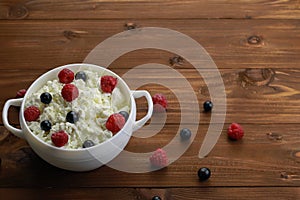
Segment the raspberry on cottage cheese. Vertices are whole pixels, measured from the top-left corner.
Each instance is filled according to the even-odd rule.
[[[96,145],[105,141],[113,136],[112,132],[106,128],[106,121],[112,114],[122,112],[129,112],[130,108],[129,99],[126,99],[125,95],[120,89],[117,84],[111,92],[104,92],[101,88],[101,77],[108,75],[89,70],[82,70],[80,71],[73,71],[77,76],[69,83],[64,83],[60,81],[62,72],[60,76],[53,80],[49,80],[45,85],[36,92],[30,95],[26,100],[25,105],[25,109],[33,106],[39,109],[40,113],[39,117],[34,121],[27,121],[27,124],[31,131],[41,139],[47,143],[59,147],[57,140],[54,140],[52,135],[57,133],[63,131],[68,135],[68,139],[62,148],[71,149],[75,149],[86,148],[85,142],[90,141],[89,143]],[[52,99],[49,104],[41,101],[45,93],[49,93]],[[49,121],[50,130],[46,132],[41,123],[47,120]],[[72,91],[70,88],[68,93],[65,91],[67,84],[72,84]]]

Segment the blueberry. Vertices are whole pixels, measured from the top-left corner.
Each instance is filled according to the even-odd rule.
[[[87,77],[85,72],[81,71],[80,71],[76,73],[75,78],[76,80],[81,79],[84,81],[86,81]]]
[[[211,111],[213,107],[213,103],[212,102],[208,100],[209,101],[205,101],[203,104],[203,107],[205,112],[210,112]]]
[[[66,117],[66,121],[74,124],[75,123],[79,120],[78,114],[76,112],[72,111],[68,112]]]
[[[120,111],[119,114],[121,114],[125,119],[125,121],[127,121],[129,116],[129,113],[125,111]]]
[[[93,141],[89,140],[87,140],[83,143],[82,147],[85,148],[91,147],[95,145]]]
[[[41,94],[40,97],[41,102],[45,104],[49,104],[52,100],[52,95],[50,93],[46,92],[45,92]]]
[[[41,129],[45,131],[49,131],[50,130],[52,125],[50,121],[49,120],[45,120],[41,122],[40,125]]]
[[[200,181],[204,181],[210,178],[211,174],[211,172],[208,168],[204,167],[202,169],[201,167],[198,171],[198,176]]]
[[[160,200],[162,199],[158,196],[153,196],[152,200]]]
[[[192,133],[191,133],[190,129],[186,128],[183,128],[180,132],[180,136],[182,140],[188,140],[190,138]]]

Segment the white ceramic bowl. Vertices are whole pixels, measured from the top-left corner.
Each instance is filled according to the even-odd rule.
[[[143,90],[135,91],[131,91],[125,82],[118,75],[107,69],[96,65],[88,64],[71,64],[63,66],[51,70],[44,74],[34,81],[27,91],[24,98],[15,99],[11,99],[5,102],[2,115],[4,126],[15,135],[26,140],[34,151],[42,158],[49,163],[60,168],[73,171],[87,171],[95,169],[107,163],[117,156],[124,148],[128,142],[133,132],[143,126],[152,115],[153,107],[152,99],[149,93]],[[81,149],[62,149],[46,143],[37,136],[31,132],[27,125],[23,114],[24,112],[25,100],[30,94],[34,93],[42,87],[49,80],[57,78],[58,72],[64,68],[68,68],[74,71],[85,69],[90,69],[93,71],[105,71],[105,74],[115,76],[118,80],[118,86],[123,94],[129,99],[130,105],[130,113],[127,122],[121,130],[111,138],[102,143],[89,148]],[[148,113],[141,119],[136,122],[136,109],[135,98],[139,98],[144,96],[146,98],[148,105]],[[19,120],[22,129],[18,129],[10,125],[8,121],[8,110],[10,106],[20,106]]]

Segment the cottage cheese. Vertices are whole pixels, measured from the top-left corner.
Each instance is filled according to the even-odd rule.
[[[69,142],[62,148],[71,149],[77,149],[82,148],[83,141],[92,140],[96,145],[112,137],[112,133],[106,129],[105,124],[107,119],[111,114],[123,111],[129,112],[129,99],[127,99],[117,86],[112,93],[102,93],[100,87],[100,78],[103,74],[86,70],[83,70],[88,77],[86,81],[79,79],[72,82],[79,90],[79,96],[71,102],[66,102],[61,95],[61,91],[64,85],[65,84],[60,83],[58,79],[48,81],[40,90],[28,97],[25,103],[25,107],[34,106],[38,107],[40,109],[41,113],[38,120],[33,122],[26,122],[31,131],[41,139],[47,143],[53,145],[51,139],[51,134],[58,131],[63,130],[69,135]],[[69,111],[73,111],[79,114],[79,120],[74,124],[66,122],[66,116]],[[52,94],[52,100],[50,104],[43,104],[40,100],[40,95],[45,92]],[[40,127],[40,122],[44,120],[49,120],[52,125],[50,132],[43,131]]]

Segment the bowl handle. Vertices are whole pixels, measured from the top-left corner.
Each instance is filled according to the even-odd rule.
[[[6,102],[3,108],[2,117],[4,125],[7,129],[15,135],[21,138],[24,138],[24,135],[22,130],[20,129],[18,129],[10,125],[8,121],[8,111],[10,106],[20,106],[23,100],[23,98],[20,98],[16,99],[11,99],[7,101]]]
[[[139,98],[144,96],[146,98],[148,105],[148,111],[146,115],[141,119],[135,122],[134,126],[133,127],[133,131],[135,131],[142,127],[147,121],[151,118],[153,110],[153,104],[151,95],[147,91],[143,90],[139,90],[137,91],[131,91],[134,98]]]

